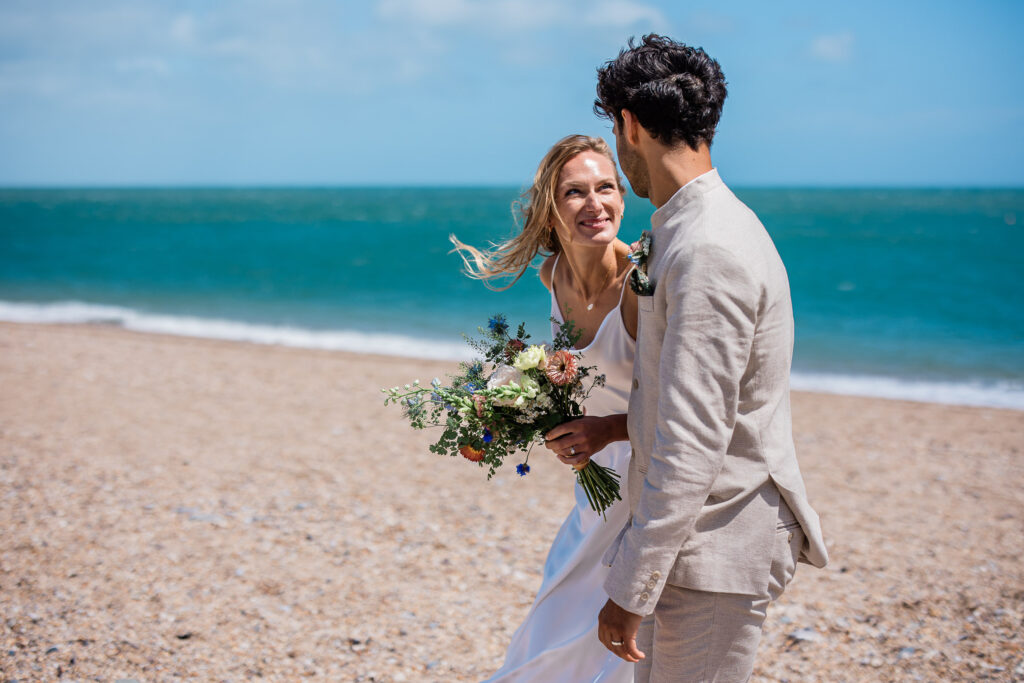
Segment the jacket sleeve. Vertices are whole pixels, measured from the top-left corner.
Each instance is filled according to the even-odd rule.
[[[666,326],[659,361],[656,429],[649,466],[631,524],[625,531],[604,587],[612,600],[627,611],[644,615],[652,613],[680,550],[689,535],[721,469],[736,420],[740,384],[750,359],[759,295],[750,275],[731,252],[717,245],[704,244],[667,262],[656,286],[664,293]]]

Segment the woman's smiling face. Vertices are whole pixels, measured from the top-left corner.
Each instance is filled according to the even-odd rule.
[[[624,199],[617,181],[616,170],[612,161],[602,154],[591,151],[585,151],[570,159],[561,170],[555,196],[557,214],[563,225],[553,225],[563,245],[574,244],[598,246],[605,246],[615,239],[619,229],[624,207]]]

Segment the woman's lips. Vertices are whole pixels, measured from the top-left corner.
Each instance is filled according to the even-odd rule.
[[[586,228],[595,229],[600,229],[604,227],[611,222],[606,218],[600,218],[598,219],[588,219],[580,221],[580,225]]]

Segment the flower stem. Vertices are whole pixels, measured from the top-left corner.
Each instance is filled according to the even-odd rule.
[[[614,469],[602,466],[590,460],[585,466],[576,471],[577,480],[586,495],[592,509],[601,514],[602,518],[607,521],[605,512],[616,501],[621,499],[619,491],[619,476]]]

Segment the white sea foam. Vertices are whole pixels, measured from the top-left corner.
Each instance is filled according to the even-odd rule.
[[[0,301],[0,321],[25,323],[86,324],[109,324],[136,331],[307,348],[367,353],[429,359],[464,360],[471,356],[470,349],[461,341],[441,341],[400,335],[343,330],[315,330],[285,326],[263,325],[237,321],[148,313],[124,307],[75,302],[61,302],[38,304]],[[833,374],[810,372],[795,372],[792,377],[792,388],[798,390],[964,405],[998,407],[1024,410],[1024,382],[1007,380],[989,382],[916,380],[879,376]]]
[[[916,380],[881,376],[794,372],[791,378],[791,389],[837,394],[874,397],[937,403],[994,407],[1024,410],[1024,383],[1004,380],[989,382]]]
[[[264,325],[228,320],[148,313],[122,307],[69,301],[41,304],[0,302],[0,320],[10,322],[56,324],[108,324],[135,331],[246,342],[294,347],[356,352],[430,359],[459,360],[467,359],[471,352],[464,343],[419,339],[400,335],[344,330],[314,330],[288,326]]]

